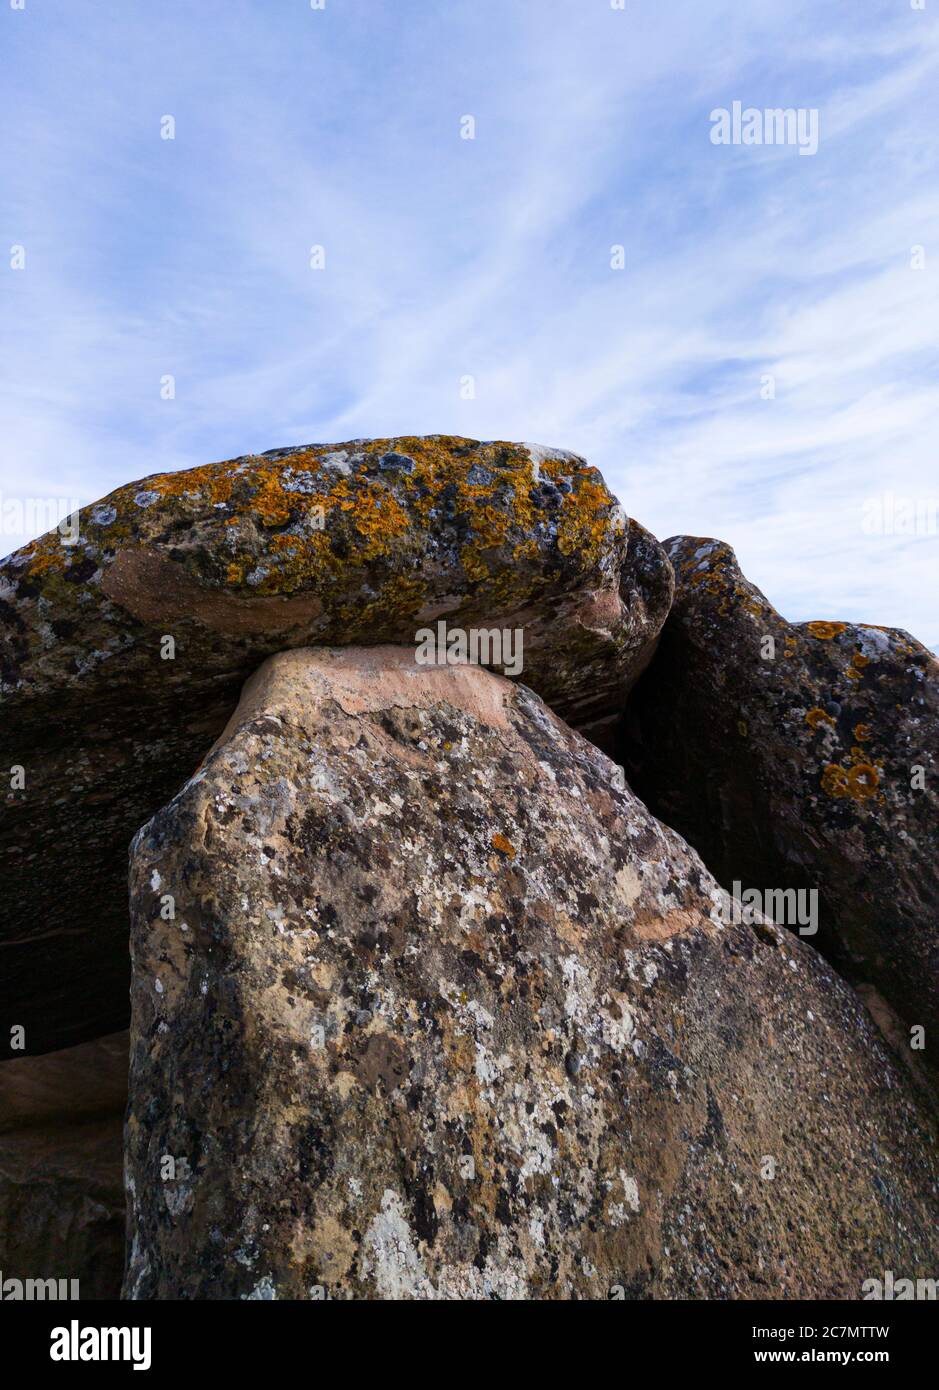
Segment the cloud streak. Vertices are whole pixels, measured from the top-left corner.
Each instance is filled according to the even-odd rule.
[[[933,14],[877,2],[866,10],[862,43],[851,3],[733,4],[609,7],[457,0],[445,7],[329,0],[324,12],[246,4],[72,7],[52,0],[43,10],[4,15],[2,246],[26,245],[26,271],[0,271],[4,378],[0,484],[5,496],[51,493],[91,500],[130,477],[280,445],[379,434],[444,432],[532,440],[577,449],[601,467],[629,511],[662,536],[686,531],[730,540],[748,574],[789,618],[838,617],[896,624],[937,646],[936,536],[868,535],[862,528],[864,502],[887,491],[917,500],[937,493],[937,418],[939,34]],[[822,143],[811,159],[790,147],[714,147],[709,113],[732,104],[818,108]],[[177,139],[159,139],[160,117],[175,115]],[[475,116],[476,140],[459,139],[460,116]],[[311,245],[326,247],[326,270],[310,270]],[[176,378],[175,400],[159,398],[164,374]],[[624,270],[610,269],[612,246],[623,246]],[[475,398],[460,397],[465,376],[475,377]],[[29,537],[5,534],[5,550]]]

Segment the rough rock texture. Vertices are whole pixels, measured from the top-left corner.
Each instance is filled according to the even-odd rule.
[[[780,1297],[859,1296],[861,1281],[891,1269],[930,1278],[939,1266],[939,1194],[934,1131],[864,1007],[812,948],[772,925],[724,927],[709,918],[718,889],[694,852],[617,783],[615,766],[525,688],[476,668],[419,670],[400,648],[281,654],[261,667],[205,765],[135,837],[131,866],[133,1009],[127,1151],[131,1246],[125,1290],[130,1297],[385,1298]]]
[[[119,1297],[124,1265],[125,1210],[122,1133],[127,1096],[127,1032],[40,1057],[27,1057],[0,1062],[0,1270],[3,1280],[77,1279],[80,1299],[113,1299]]]
[[[622,757],[632,784],[654,812],[689,839],[724,886],[818,888],[821,926],[815,942],[859,988],[879,1016],[879,995],[900,1018],[887,1025],[911,1059],[939,1062],[939,661],[906,632],[834,621],[789,625],[742,575],[730,546],[714,540],[678,536],[665,543],[676,572],[676,599],[653,666],[630,699]],[[911,1026],[926,1026],[926,1052],[910,1053]]]
[[[523,445],[433,437],[367,441],[277,451],[131,482],[81,514],[79,543],[67,547],[55,531],[0,564],[0,767],[24,769],[25,786],[10,785],[0,838],[0,860],[15,882],[0,919],[5,968],[0,1011],[27,1025],[27,1049],[37,1053],[126,1025],[126,926],[123,889],[126,847],[134,831],[179,785],[226,722],[245,678],[271,653],[304,644],[414,642],[416,630],[441,618],[451,627],[524,629],[524,678],[569,719],[599,739],[651,652],[671,599],[672,572],[657,541],[624,514],[596,471],[575,455]]]

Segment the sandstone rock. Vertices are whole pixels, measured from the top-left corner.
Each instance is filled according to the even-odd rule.
[[[55,531],[0,564],[0,694],[3,704],[1,767],[14,770],[0,840],[1,860],[17,886],[5,899],[0,936],[7,968],[0,996],[0,1020],[27,1025],[27,1049],[33,1053],[96,1036],[127,1024],[124,886],[126,846],[135,830],[179,786],[225,723],[245,679],[270,653],[307,644],[414,642],[417,630],[443,619],[450,627],[524,630],[523,678],[574,722],[599,739],[651,652],[671,599],[672,572],[656,540],[624,515],[596,472],[575,455],[530,446],[433,436],[280,450],[130,483],[81,514],[79,542],[67,547]]]
[[[127,1095],[127,1032],[40,1057],[25,1057],[0,1063],[0,1278],[4,1280],[62,1279],[71,1293],[73,1279],[81,1300],[119,1298],[124,1264],[125,1226],[122,1132]]]
[[[816,943],[849,979],[880,994],[900,1017],[906,1055],[939,1061],[939,663],[928,650],[902,630],[829,621],[792,625],[742,576],[731,548],[718,541],[678,536],[665,544],[676,571],[676,598],[654,665],[630,698],[623,754],[631,783],[651,808],[693,844],[726,889],[736,880],[746,887],[818,889],[820,922]],[[911,1027],[925,1026],[926,1052],[910,1053]]]
[[[918,1110],[909,1081],[855,995],[808,945],[773,926],[724,926],[710,919],[718,889],[693,850],[645,810],[600,750],[566,727],[530,690],[476,668],[418,669],[399,647],[286,652],[263,665],[205,765],[135,837],[131,866],[133,1009],[127,1163],[132,1241],[125,1290],[129,1298],[357,1298],[858,1297],[862,1280],[890,1270],[931,1278],[939,1264],[937,1161],[932,1122]]]

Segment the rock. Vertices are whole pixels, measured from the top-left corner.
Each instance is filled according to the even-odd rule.
[[[768,924],[726,926],[711,918],[726,902],[696,854],[645,810],[601,751],[567,727],[526,687],[473,667],[416,669],[409,652],[393,647],[285,652],[263,665],[204,765],[134,839],[131,869],[133,1008],[127,1162],[132,1240],[124,1294],[133,1299],[859,1297],[861,1281],[890,1270],[931,1278],[939,1265],[939,1189],[934,1126],[858,998],[809,945]]]
[[[5,1299],[11,1297],[10,1280],[61,1279],[70,1297],[75,1279],[80,1299],[117,1299],[120,1294],[124,1263],[125,1227],[122,1132],[127,1095],[127,1032],[40,1057],[27,1057],[0,1062],[0,1274]]]
[[[528,446],[435,436],[286,449],[129,483],[80,515],[78,543],[66,546],[54,531],[0,564],[2,768],[11,769],[0,851],[17,889],[6,897],[0,932],[7,970],[0,994],[0,1020],[27,1026],[27,1051],[42,1052],[126,1026],[125,850],[134,831],[184,780],[229,716],[244,680],[268,654],[307,644],[414,642],[422,627],[524,631],[523,679],[598,740],[620,709],[628,686],[648,660],[671,599],[672,573],[656,540],[625,516],[596,471],[575,455]]]
[[[883,998],[899,1017],[906,1057],[939,1063],[939,661],[902,630],[829,621],[790,625],[741,574],[731,547],[714,540],[679,537],[665,543],[676,572],[676,598],[653,666],[631,697],[622,753],[631,783],[652,809],[691,842],[726,889],[736,880],[745,887],[818,890],[818,945],[848,979]],[[915,1026],[925,1027],[926,1051],[910,1051]]]

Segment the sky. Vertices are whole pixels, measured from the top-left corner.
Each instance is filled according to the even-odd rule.
[[[278,447],[374,436],[446,433],[572,448],[598,467],[629,513],[662,538],[683,532],[730,541],[749,577],[790,621],[837,618],[899,626],[939,649],[939,0],[328,0],[318,9],[305,0],[0,0],[0,547],[5,554],[50,526],[47,503],[65,513],[134,478]],[[757,111],[791,108],[817,124],[817,143],[714,143],[735,102]]]

